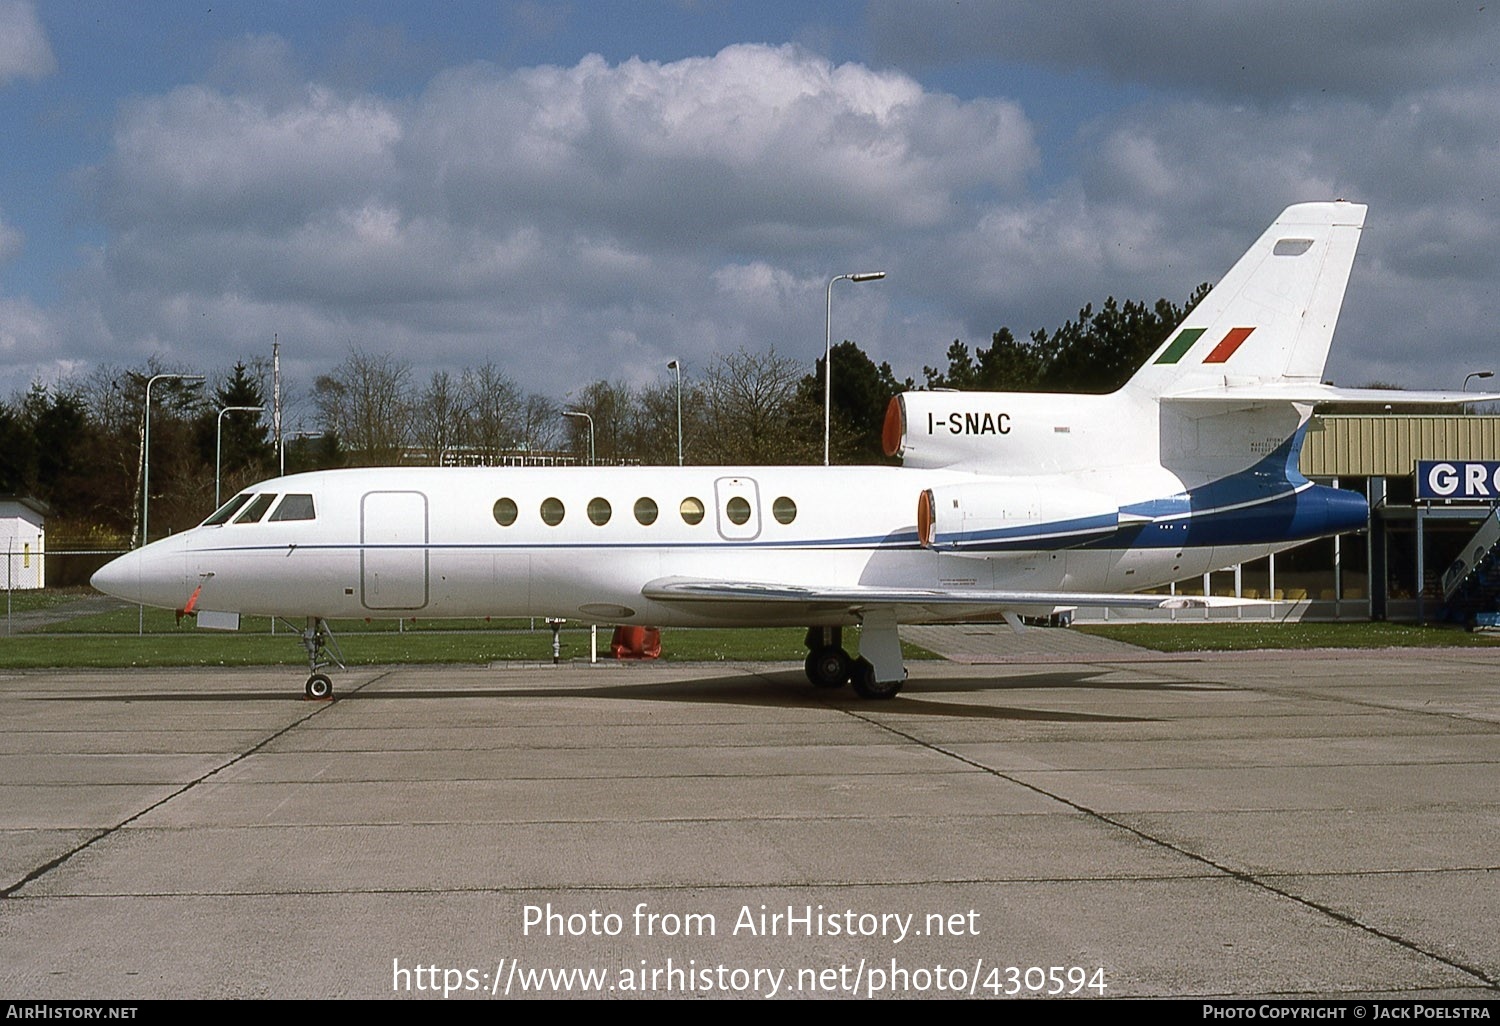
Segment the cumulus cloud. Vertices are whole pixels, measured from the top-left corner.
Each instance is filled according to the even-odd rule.
[[[1440,311],[1465,314],[1441,330],[1444,361],[1488,360],[1483,311],[1500,259],[1498,141],[1491,125],[1500,87],[1468,41],[1424,71],[1403,57],[1389,84],[1366,89],[1329,59],[1331,91],[1243,85],[1203,43],[1229,36],[1262,54],[1282,53],[1237,11],[1194,14],[1150,0],[1117,27],[1116,56],[1075,37],[1099,27],[1056,24],[1013,5],[943,6],[930,33],[965,37],[958,55],[1028,54],[1067,69],[1125,75],[1145,84],[1107,114],[1038,128],[1017,101],[993,95],[964,99],[894,69],[836,62],[795,46],[742,45],[674,62],[586,57],[572,64],[507,68],[484,62],[446,68],[403,97],[307,79],[283,39],[256,36],[224,49],[208,80],[134,98],[118,107],[108,154],[82,176],[103,222],[103,242],[71,284],[66,316],[25,306],[0,311],[37,350],[127,364],[153,354],[190,365],[262,353],[277,333],[293,373],[322,374],[354,343],[410,359],[419,373],[495,360],[529,388],[558,393],[596,376],[659,380],[672,357],[692,370],[739,346],[813,358],[822,351],[825,286],[832,274],[882,268],[890,278],[837,293],[834,329],[906,375],[938,360],[953,337],[983,345],[995,329],[1052,327],[1103,297],[1183,300],[1197,283],[1218,278],[1286,204],[1342,196],[1372,205],[1335,356],[1335,379],[1432,385]],[[1395,36],[1356,8],[1349,16],[1345,45],[1371,59]],[[1416,32],[1418,50],[1449,38],[1461,17],[1443,9]],[[1290,69],[1316,48],[1281,32]],[[1153,70],[1169,48],[1194,71]],[[0,259],[20,242],[0,224]],[[1263,4],[1261,19],[1290,10]]]
[[[736,332],[702,332],[704,302],[728,302],[723,286],[748,266],[804,282],[795,319],[818,310],[816,274],[789,269],[831,246],[864,251],[891,232],[939,232],[963,217],[970,194],[1019,195],[1039,156],[1030,125],[1015,104],[995,99],[964,101],[925,89],[906,75],[831,62],[797,48],[740,45],[711,56],[668,63],[588,57],[572,66],[507,70],[480,63],[444,72],[407,103],[310,85],[294,94],[188,86],[131,101],[120,114],[109,159],[89,175],[111,237],[102,254],[100,287],[131,299],[117,304],[112,334],[189,348],[185,324],[170,312],[189,302],[206,311],[232,308],[266,338],[290,308],[328,354],[355,337],[369,347],[408,345],[421,357],[536,353],[539,344],[578,353],[597,339],[631,339],[632,360],[737,341]],[[784,293],[759,326],[784,336],[789,321]],[[560,365],[550,372],[554,383],[570,376]]]
[[[431,160],[447,209],[482,222],[560,210],[569,220],[582,216],[624,234],[675,232],[679,238],[708,233],[752,245],[777,227],[795,226],[802,238],[875,224],[926,225],[950,217],[953,191],[982,186],[1014,189],[1038,160],[1028,123],[1013,103],[988,100],[962,104],[948,96],[927,92],[911,78],[850,64],[837,66],[794,48],[741,45],[715,55],[667,64],[634,60],[613,66],[594,56],[568,68],[544,67],[503,74],[488,66],[461,69],[437,79],[414,114],[409,147]]]
[[[57,66],[45,31],[37,15],[34,5],[26,0],[0,0],[0,86],[16,78],[40,78],[52,73]]]

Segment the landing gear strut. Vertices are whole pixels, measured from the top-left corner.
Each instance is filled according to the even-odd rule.
[[[865,612],[861,626],[860,644],[861,656],[852,671],[852,684],[857,694],[864,698],[881,700],[894,698],[904,686],[907,674],[901,650],[897,621],[893,611],[886,609],[873,609]]]
[[[345,668],[337,642],[324,619],[320,617],[308,617],[301,635],[303,644],[308,654],[309,675],[305,687],[305,695],[310,700],[327,701],[333,698],[334,690],[331,678],[321,671],[328,666],[336,665],[341,669]]]
[[[838,627],[813,627],[808,629],[804,642],[809,650],[804,666],[807,677],[815,686],[834,689],[850,682],[858,696],[868,699],[891,699],[904,687],[906,676],[895,619],[892,615],[876,611],[867,614],[861,629],[861,657],[853,660],[842,645],[842,629]]]
[[[901,660],[901,640],[895,632],[895,618],[877,613],[867,613],[864,624],[859,627],[859,658],[852,658],[843,646],[843,627],[809,627],[802,643],[807,646],[807,661],[801,664],[811,682],[818,687],[840,687],[852,683],[856,695],[870,699],[886,699],[897,696],[906,681],[906,667]]]

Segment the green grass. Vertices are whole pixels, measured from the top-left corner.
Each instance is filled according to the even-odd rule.
[[[304,652],[296,635],[244,634],[203,632],[193,635],[160,634],[134,635],[19,635],[0,643],[0,666],[8,669],[286,665],[306,665]],[[550,636],[498,635],[491,637],[371,634],[345,644],[344,657],[350,665],[410,662],[435,663],[483,663],[500,660],[539,660],[551,658]],[[564,656],[576,655],[577,644],[565,644]],[[587,657],[587,638],[581,652]]]
[[[118,667],[306,665],[296,627],[280,623],[272,636],[268,617],[244,617],[239,632],[200,631],[190,617],[178,622],[171,612],[147,609],[143,620],[136,606],[80,616],[0,640],[0,669]],[[1260,649],[1494,646],[1500,636],[1469,633],[1449,627],[1380,623],[1177,623],[1166,624],[1090,625],[1071,628],[1164,652],[1255,650]],[[350,665],[409,663],[485,663],[512,660],[550,662],[552,635],[544,623],[520,619],[431,620],[334,620],[332,626]],[[663,631],[663,661],[800,661],[805,654],[801,628],[730,629],[670,628]],[[16,612],[56,608],[96,593],[84,588],[12,593]],[[590,647],[587,627],[573,622],[562,632],[562,659],[587,660]],[[938,659],[925,649],[904,645],[906,659]],[[599,628],[600,654],[607,659],[611,628]],[[858,630],[846,633],[851,650],[857,645]]]
[[[146,609],[143,616],[137,607],[132,607],[73,617],[66,622],[47,626],[38,629],[53,634],[125,634],[198,635],[206,632],[198,630],[192,617],[177,618],[173,612],[157,609]],[[524,630],[531,626],[531,621],[523,618],[485,620],[481,618],[454,620],[408,619],[402,621],[381,619],[330,621],[335,634],[400,633],[447,633],[470,631]],[[271,634],[271,623],[268,617],[246,616],[241,618],[240,634]],[[275,629],[278,635],[300,631],[300,623],[292,626],[280,621]],[[539,629],[545,630],[544,620],[535,621]]]
[[[1285,623],[1193,623],[1076,626],[1072,629],[1164,652],[1227,651],[1268,649],[1430,647],[1496,646],[1500,638],[1447,626],[1364,622],[1332,623],[1289,622]]]
[[[133,607],[80,616],[0,641],[0,669],[206,666],[305,665],[305,654],[295,628],[282,622],[272,636],[268,617],[244,617],[238,632],[198,630],[190,617],[179,622],[171,612]],[[528,619],[418,620],[331,621],[331,625],[348,665],[416,663],[484,663],[504,661],[552,661],[552,633],[540,619],[533,630]],[[805,655],[801,628],[740,629],[663,629],[663,661],[796,661]],[[588,627],[571,623],[561,634],[561,659],[588,660],[591,651]],[[599,627],[599,656],[607,659],[612,628]],[[934,659],[932,652],[906,645],[908,659]]]
[[[90,588],[75,588],[73,589],[38,589],[12,590],[6,597],[10,610],[17,613],[44,610],[57,607],[87,596],[98,594]],[[5,608],[0,605],[0,613]]]

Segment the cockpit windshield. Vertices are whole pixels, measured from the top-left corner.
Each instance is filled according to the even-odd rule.
[[[244,511],[234,518],[234,524],[256,523],[262,518],[276,498],[276,493],[263,493],[256,496],[250,504],[245,507]]]
[[[242,507],[251,499],[251,493],[245,492],[237,495],[222,506],[203,522],[202,526],[214,526],[224,524]]]
[[[261,493],[245,492],[237,495],[226,503],[203,522],[201,526],[217,526],[229,523],[240,524],[258,523],[264,518],[269,522],[302,521],[314,520],[316,516],[313,495],[305,493],[289,493],[281,497],[281,502],[277,504],[278,493]],[[274,505],[275,509],[267,519],[266,514]]]

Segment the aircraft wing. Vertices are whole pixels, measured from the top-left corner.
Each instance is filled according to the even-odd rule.
[[[649,582],[641,591],[647,599],[683,603],[699,602],[792,607],[823,611],[844,610],[853,612],[896,607],[905,607],[931,612],[958,607],[988,609],[998,612],[1060,607],[1093,606],[1163,609],[1245,605],[1247,601],[1230,597],[1031,590],[943,589],[870,586],[826,587],[679,577],[666,577]]]

